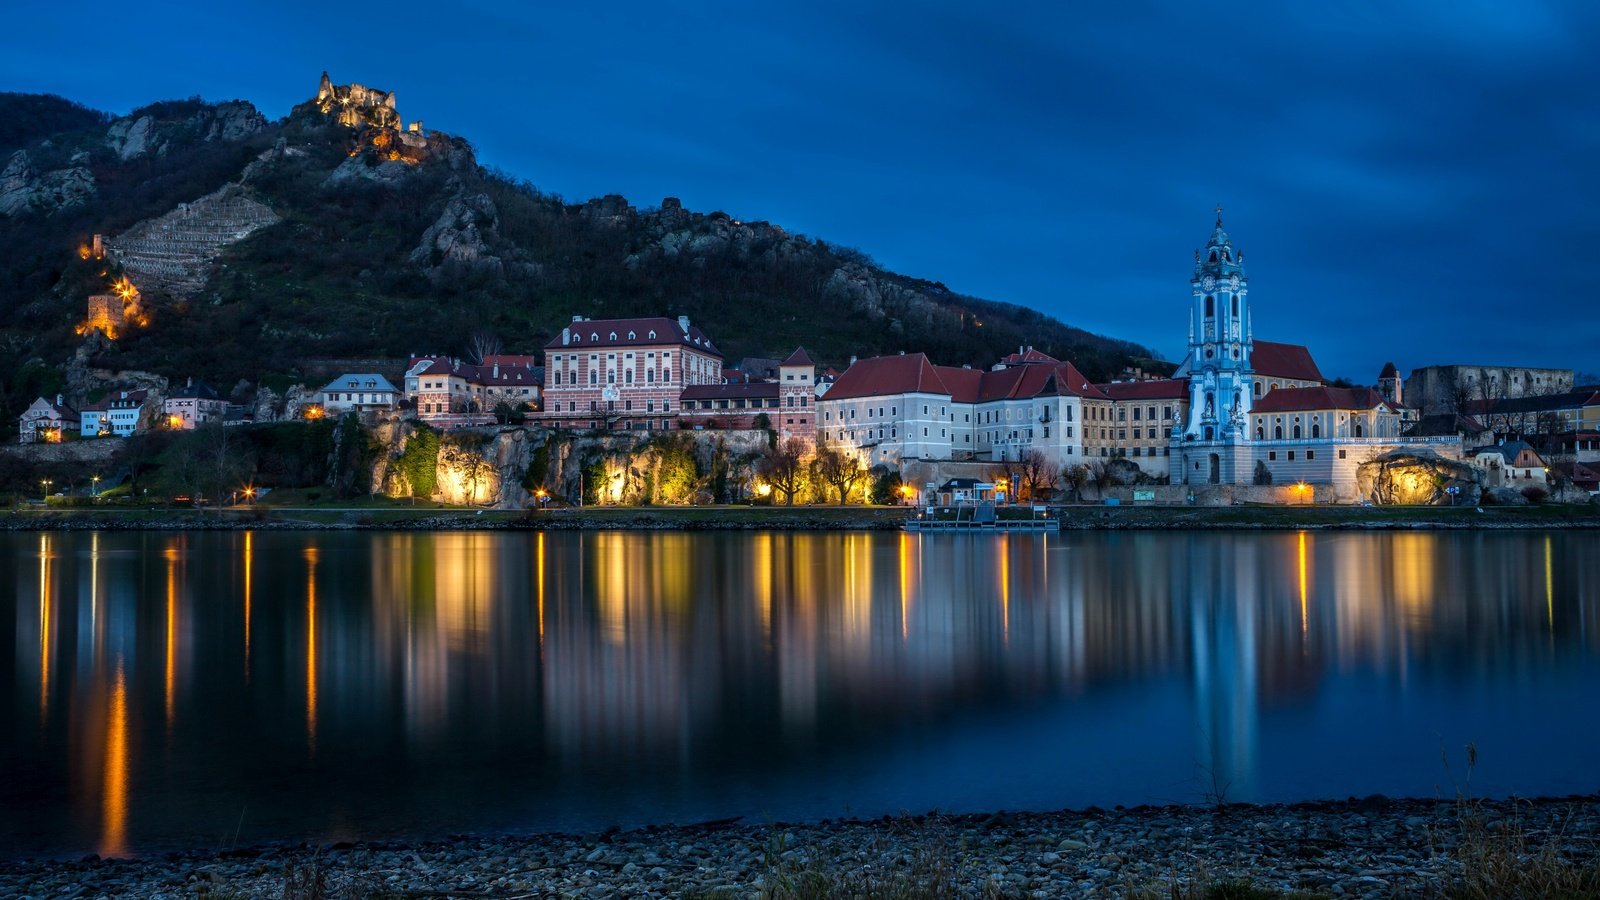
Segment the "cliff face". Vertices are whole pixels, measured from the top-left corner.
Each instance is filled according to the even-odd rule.
[[[507,509],[536,507],[538,490],[559,501],[576,503],[581,495],[590,503],[712,503],[717,476],[749,479],[753,459],[768,445],[765,431],[705,431],[658,435],[639,433],[575,434],[536,428],[504,427],[455,431],[441,435],[434,472],[436,486],[429,498],[439,502]],[[398,498],[410,495],[399,461],[417,431],[411,422],[387,422],[372,430],[372,442],[384,448],[374,461],[371,480],[374,492]]]

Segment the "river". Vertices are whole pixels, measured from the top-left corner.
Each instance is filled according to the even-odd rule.
[[[276,532],[0,533],[0,697],[0,855],[127,855],[180,847],[600,828],[730,818],[789,820],[920,812],[1387,796],[1546,795],[1600,790],[1600,559],[1592,532],[1083,533],[1020,536],[876,533]]]

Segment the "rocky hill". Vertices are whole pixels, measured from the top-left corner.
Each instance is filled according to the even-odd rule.
[[[943,363],[986,365],[1023,342],[1072,361],[1094,378],[1150,355],[1143,347],[1090,334],[1026,308],[959,295],[938,284],[885,271],[860,252],[723,212],[693,213],[671,198],[643,208],[614,195],[574,204],[479,164],[465,139],[398,125],[392,94],[340,86],[330,94],[326,80],[319,93],[278,122],[269,121],[248,102],[168,101],[116,118],[55,98],[0,94],[0,153],[0,378],[7,424],[31,398],[63,387],[84,392],[126,370],[168,377],[202,377],[214,384],[290,383],[318,358],[392,358],[420,352],[465,353],[473,335],[492,335],[509,351],[535,351],[573,315],[687,314],[713,334],[729,356],[780,356],[802,343],[826,364],[843,365],[852,356],[922,349]],[[108,340],[82,328],[86,297],[124,275],[141,291],[143,324]],[[351,97],[380,102],[364,117],[350,112]]]

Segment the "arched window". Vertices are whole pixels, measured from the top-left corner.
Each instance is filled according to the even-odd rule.
[[[598,383],[597,378],[597,372],[592,369],[589,373],[589,383],[593,385]]]
[[[1212,251],[1209,255],[1209,261],[1213,263],[1218,262],[1218,257],[1216,252]]]
[[[1363,436],[1364,429],[1362,424],[1359,420],[1355,422],[1354,431],[1354,435],[1359,438]]]
[[[1311,426],[1311,436],[1314,440],[1320,438],[1320,422],[1313,422]]]
[[[1211,317],[1214,315],[1214,297],[1209,295],[1205,296],[1205,317]]]
[[[1210,426],[1205,427],[1204,440],[1208,442],[1214,440],[1214,429]]]
[[[1262,391],[1263,387],[1261,383],[1257,382],[1253,384],[1253,388],[1254,396],[1258,397],[1258,398],[1262,396]]]
[[[1264,427],[1259,425],[1255,428],[1255,436],[1257,440],[1264,440]]]
[[[1293,438],[1299,440],[1302,436],[1302,430],[1300,424],[1295,424],[1292,429],[1292,434]]]
[[[1222,254],[1224,261],[1231,261],[1231,253],[1228,249],[1224,249]]]
[[[1281,425],[1277,425],[1274,429],[1274,440],[1283,440],[1283,430]]]

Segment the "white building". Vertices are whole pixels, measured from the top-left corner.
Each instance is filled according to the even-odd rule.
[[[191,430],[209,422],[223,420],[227,403],[207,384],[189,379],[184,386],[171,390],[163,402],[162,411],[163,424],[168,428],[180,430]]]
[[[392,410],[397,407],[401,392],[383,376],[375,373],[347,373],[332,380],[319,390],[319,402],[325,414],[332,416],[354,411],[359,414]]]
[[[57,395],[53,401],[44,397],[37,398],[19,417],[19,442],[24,443],[47,442],[59,442],[63,436],[63,429],[73,427],[79,423],[78,412],[66,404],[63,395]]]
[[[1431,451],[1447,457],[1461,458],[1460,436],[1402,438],[1410,411],[1398,403],[1397,375],[1388,366],[1380,380],[1396,399],[1369,388],[1342,389],[1322,386],[1323,377],[1305,347],[1253,340],[1253,320],[1242,256],[1223,229],[1219,211],[1216,226],[1204,250],[1198,251],[1191,286],[1189,353],[1174,377],[1188,379],[1189,401],[1185,426],[1174,435],[1168,458],[1170,482],[1194,485],[1247,485],[1255,483],[1326,484],[1352,490],[1359,465],[1389,451],[1404,449]]]
[[[869,465],[894,465],[913,460],[1016,460],[1031,450],[1039,450],[1056,465],[1083,458],[1085,400],[1106,400],[1072,365],[1047,358],[990,371],[935,365],[922,353],[859,360],[851,365],[817,402],[818,441],[854,448]]]

